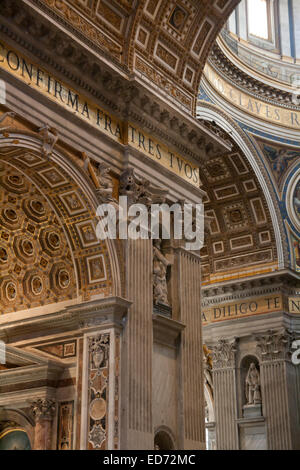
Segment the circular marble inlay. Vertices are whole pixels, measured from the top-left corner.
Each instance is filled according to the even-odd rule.
[[[98,420],[100,420],[105,416],[106,412],[106,403],[104,399],[100,398],[97,398],[93,400],[90,405],[90,414],[91,418],[97,421]]]
[[[288,186],[286,202],[287,206],[287,211],[290,218],[296,229],[300,231],[300,170],[292,177]]]

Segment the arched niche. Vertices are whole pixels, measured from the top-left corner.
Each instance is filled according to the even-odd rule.
[[[34,436],[34,420],[23,411],[13,408],[5,408],[0,408],[0,450],[30,450],[33,448]]]
[[[175,440],[173,434],[169,428],[165,426],[162,426],[157,429],[155,433],[154,440],[154,449],[157,450],[175,450]]]
[[[242,358],[240,362],[240,368],[239,366],[240,375],[239,379],[240,389],[241,403],[242,407],[246,405],[247,405],[246,390],[246,378],[251,364],[254,363],[256,368],[257,368],[258,372],[260,372],[260,366],[258,358],[254,355],[250,354],[252,355],[247,355]]]

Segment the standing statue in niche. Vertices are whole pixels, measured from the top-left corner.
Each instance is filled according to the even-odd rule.
[[[167,269],[171,264],[163,254],[161,250],[161,240],[154,240],[153,251],[153,290],[154,304],[161,304],[169,306],[167,287]]]
[[[262,400],[261,401],[260,380],[260,375],[258,370],[256,367],[255,363],[251,363],[246,377],[246,383],[245,381],[246,389],[246,393],[247,405],[252,405],[261,404]]]

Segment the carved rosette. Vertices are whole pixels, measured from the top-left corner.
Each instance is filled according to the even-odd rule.
[[[235,357],[237,349],[238,340],[236,337],[233,341],[229,341],[224,339],[220,339],[215,346],[211,348],[212,350],[213,370],[227,368],[231,368],[235,367]]]
[[[32,414],[36,422],[43,419],[52,420],[56,410],[56,406],[55,401],[51,399],[46,398],[44,399],[37,399],[31,403],[31,408]]]
[[[272,361],[289,359],[291,355],[292,347],[291,349],[293,339],[291,333],[286,330],[282,332],[277,332],[270,330],[266,334],[260,335],[256,335],[255,338],[257,342],[257,351],[260,356],[262,362],[268,361]]]

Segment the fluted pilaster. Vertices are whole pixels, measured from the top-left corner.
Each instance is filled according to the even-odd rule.
[[[235,356],[237,345],[236,340],[230,342],[225,340],[220,340],[213,349],[212,358],[213,356],[213,375],[214,391],[215,409],[216,431],[216,442],[218,450],[233,450],[239,448],[238,439],[238,432],[236,423],[237,413],[236,373],[235,366]]]
[[[153,259],[152,240],[127,240],[126,247],[127,297],[133,300],[133,304],[129,311],[125,332],[123,356],[126,362],[123,372],[123,380],[126,399],[123,403],[123,420],[124,428],[122,448],[133,449],[153,449],[152,410],[152,360],[153,338],[152,318],[153,308],[153,284],[152,279]]]
[[[186,327],[182,334],[181,353],[181,359],[182,381],[183,392],[182,396],[183,402],[183,425],[184,431],[182,448],[187,449],[198,449],[205,448],[205,405],[203,384],[204,384],[202,356],[202,328],[200,308],[201,304],[201,273],[200,258],[194,254],[183,249],[177,251],[179,273],[178,282],[179,308],[180,321],[186,325]]]
[[[285,332],[270,332],[256,337],[257,343],[257,349],[261,359],[260,370],[263,405],[263,413],[266,419],[267,428],[268,450],[287,450],[293,448],[292,426],[295,418],[295,411],[291,405],[295,399],[295,391],[293,385],[295,382],[295,375],[291,369],[294,368],[289,359],[291,351],[291,338],[289,333]]]

